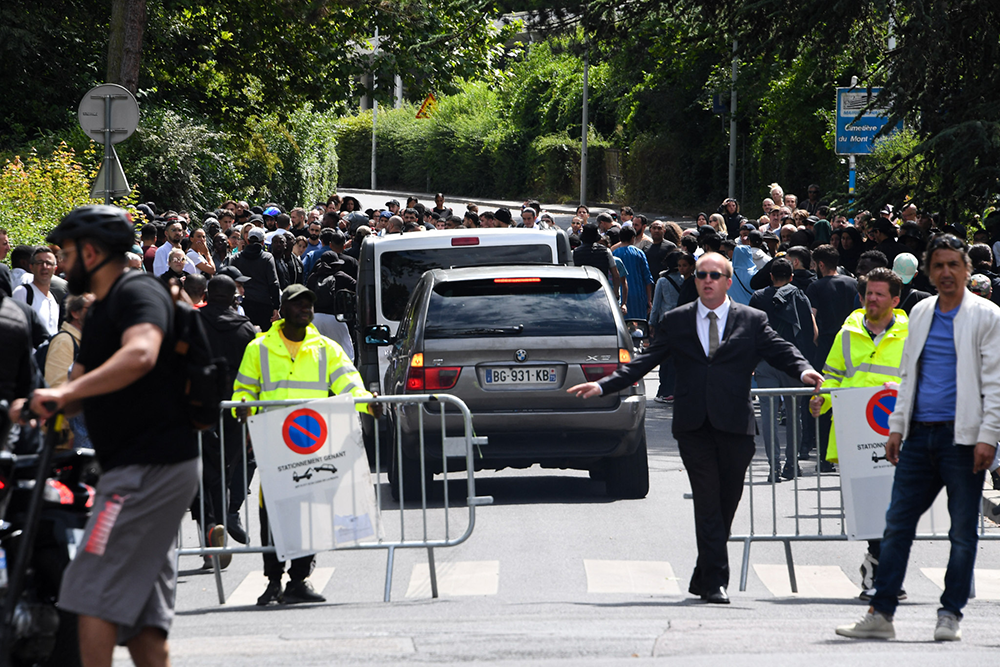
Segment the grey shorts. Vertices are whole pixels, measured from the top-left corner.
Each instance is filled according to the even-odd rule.
[[[97,486],[94,509],[75,557],[64,573],[58,603],[61,608],[73,613],[99,618],[118,625],[118,640],[122,645],[148,626],[168,632],[172,621],[177,579],[175,548],[179,525],[197,490],[200,476],[200,457],[176,464],[160,465],[131,465],[113,469],[103,474]]]

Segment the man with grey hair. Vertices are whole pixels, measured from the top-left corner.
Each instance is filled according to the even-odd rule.
[[[885,458],[896,467],[872,601],[866,615],[857,623],[836,627],[836,634],[850,638],[890,639],[895,637],[893,620],[918,519],[931,506],[942,487],[947,488],[951,547],[933,638],[936,642],[961,640],[960,620],[971,591],[978,539],[977,526],[980,511],[985,471],[993,465],[1000,436],[1000,331],[1000,307],[971,293],[965,288],[972,268],[965,242],[947,233],[930,240],[924,259],[925,271],[939,294],[919,302],[910,313],[908,338],[901,356],[899,393],[888,421],[890,434],[885,447]]]

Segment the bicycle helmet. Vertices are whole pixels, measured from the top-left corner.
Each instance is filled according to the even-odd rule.
[[[104,244],[111,253],[120,254],[130,251],[135,244],[135,233],[133,225],[129,222],[123,209],[107,205],[89,205],[76,208],[66,215],[61,221],[46,237],[46,243],[60,245],[65,241],[84,238],[97,240]]]

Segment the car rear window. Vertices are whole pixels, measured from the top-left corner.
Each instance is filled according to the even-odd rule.
[[[418,249],[387,252],[381,254],[382,314],[387,320],[397,321],[401,319],[412,291],[424,272],[433,269],[467,266],[534,263],[554,264],[553,247],[545,244],[519,245],[506,246],[464,246],[429,249]]]
[[[551,278],[502,278],[442,283],[435,286],[430,298],[424,334],[426,339],[486,336],[551,336],[614,335],[617,330],[609,299],[601,282],[593,279]]]

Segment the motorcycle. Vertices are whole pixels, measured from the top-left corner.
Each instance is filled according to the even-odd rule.
[[[65,417],[58,415],[50,419],[42,447],[34,454],[16,454],[0,450],[0,610],[0,667],[58,666],[74,667],[80,664],[76,616],[55,607],[63,572],[76,553],[94,502],[95,490],[88,482],[93,482],[95,455],[92,449],[65,448]],[[0,409],[6,414],[7,406],[0,400]]]

